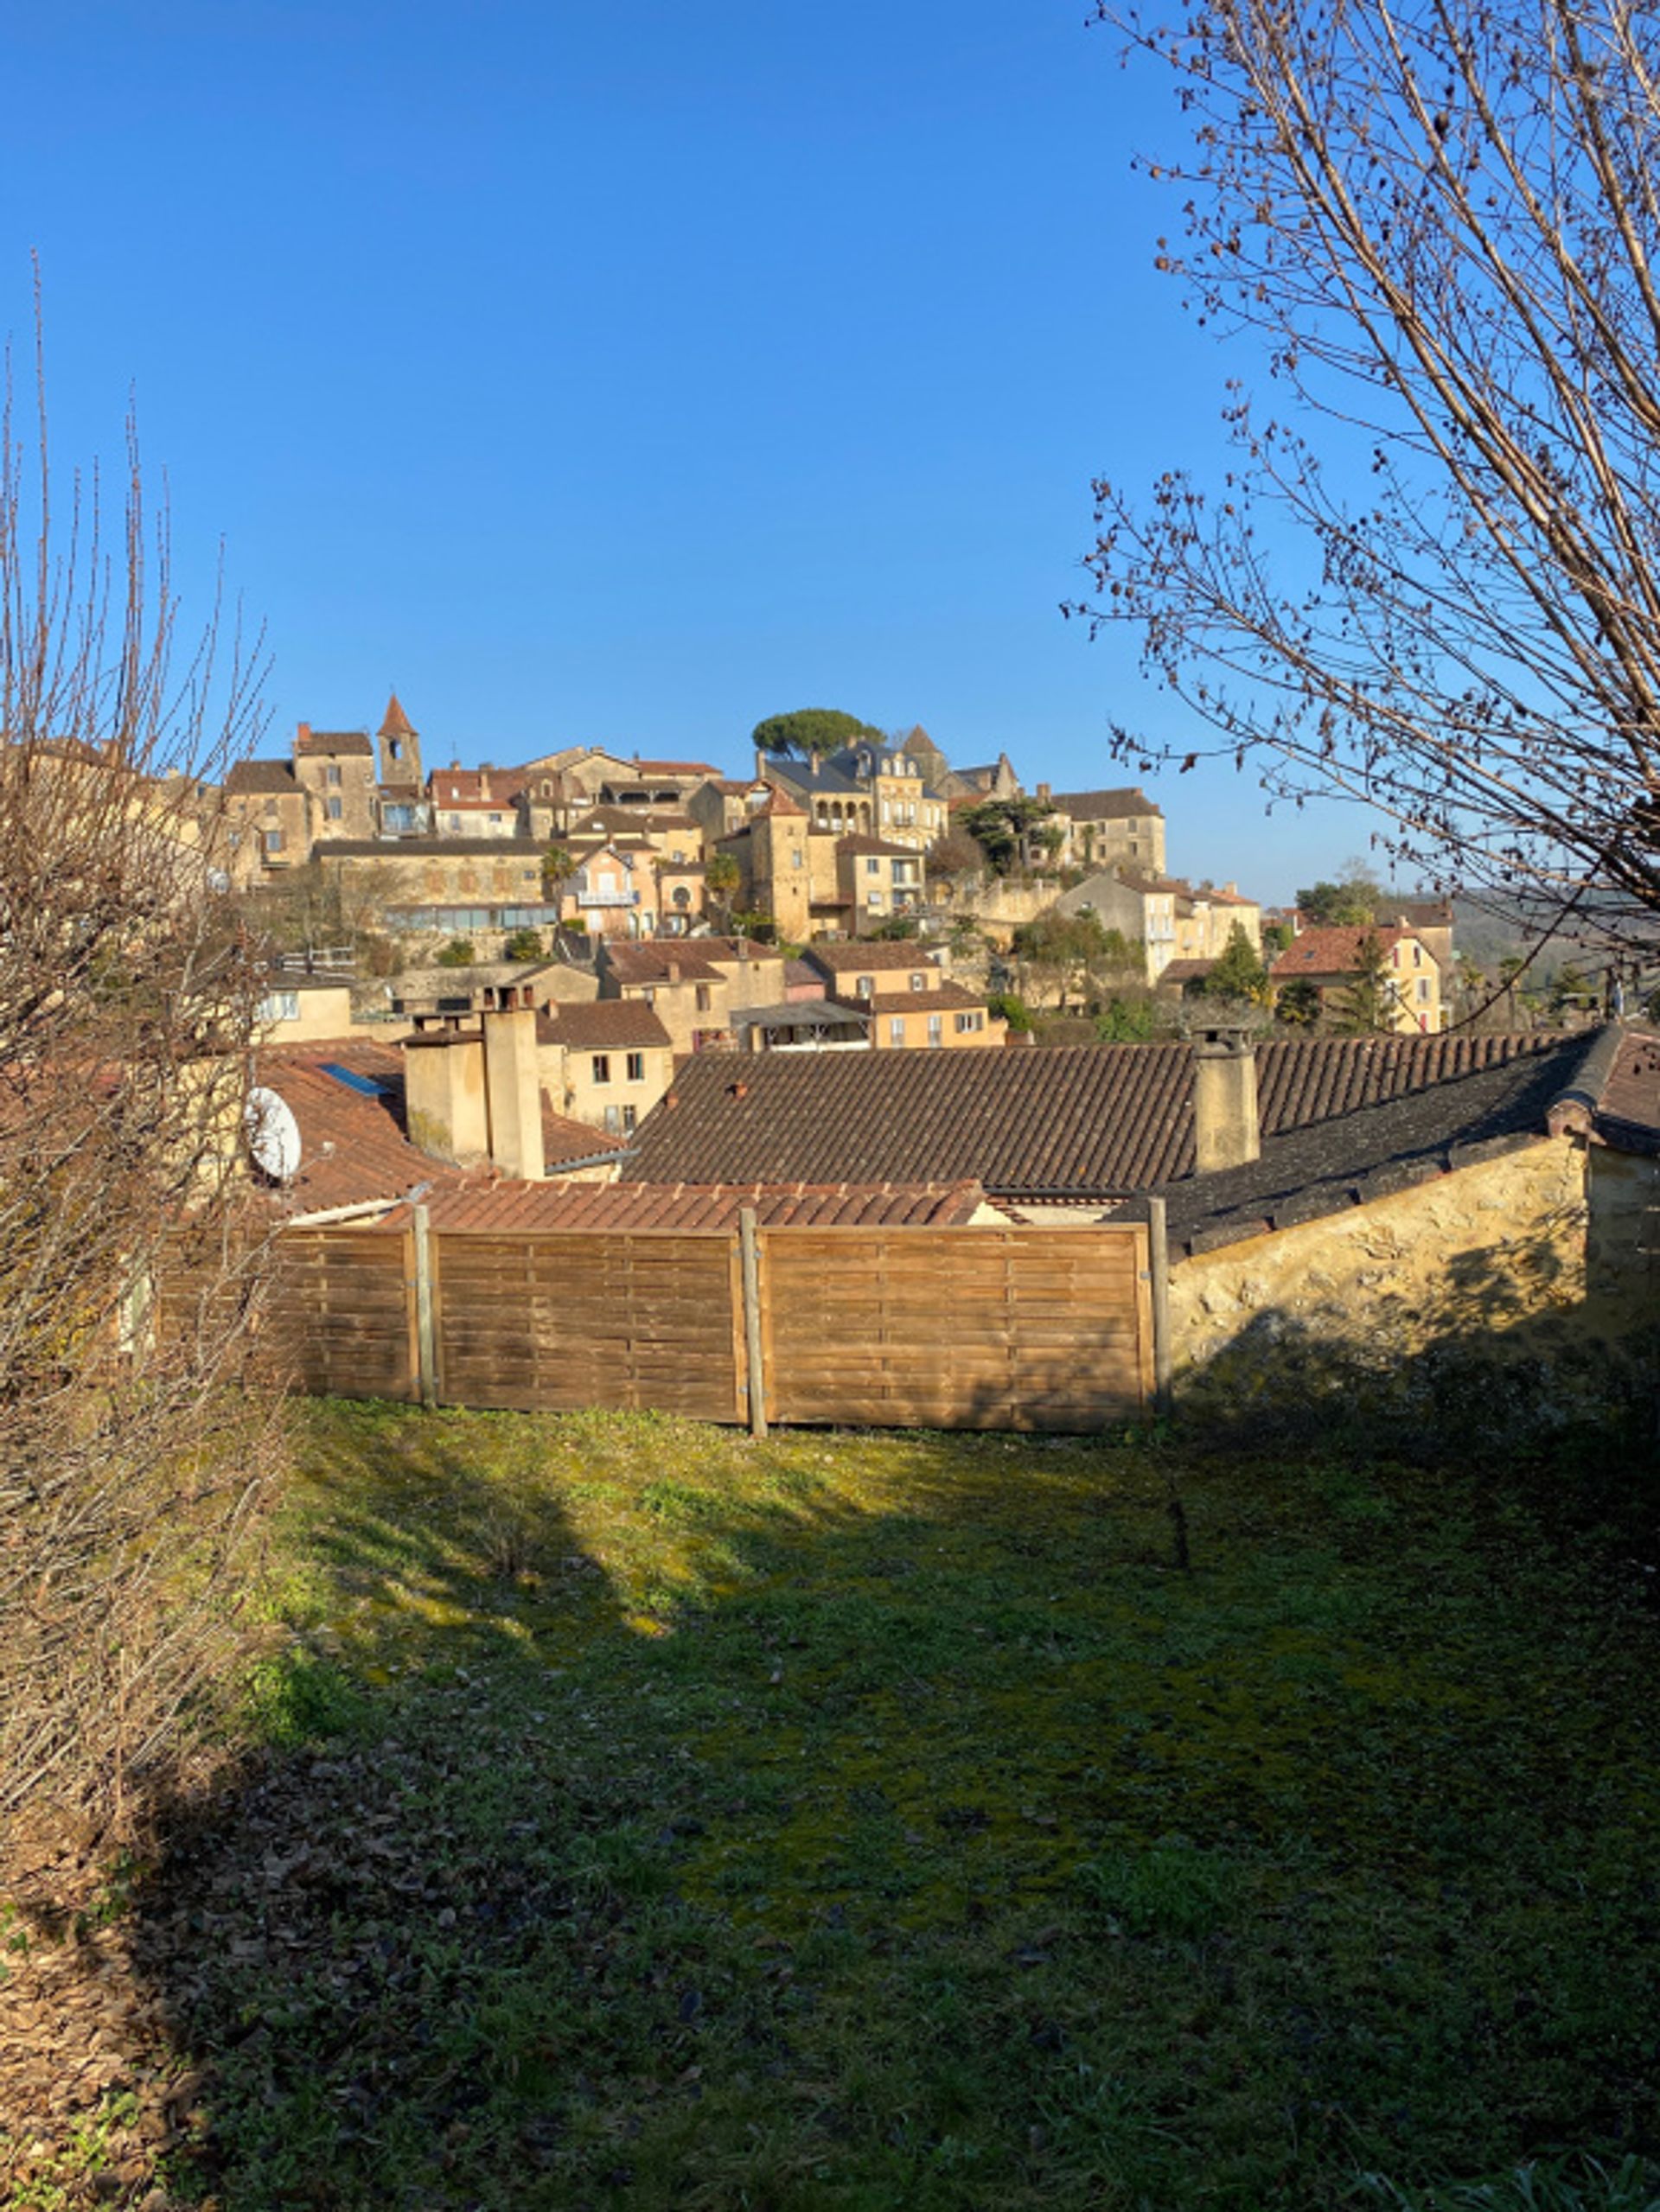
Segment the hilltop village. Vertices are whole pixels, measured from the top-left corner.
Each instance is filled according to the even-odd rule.
[[[508,1001],[542,1008],[554,1091],[577,1116],[625,1133],[667,1087],[674,1056],[727,1046],[752,1051],[988,1048],[1044,1030],[1050,1042],[1166,1035],[1183,998],[1210,992],[1300,1021],[1432,1036],[1446,1027],[1453,959],[1451,909],[1418,901],[1362,922],[1269,915],[1235,882],[1193,883],[1170,872],[1165,812],[1139,787],[1028,791],[1009,759],[955,767],[922,728],[891,738],[838,717],[784,717],[757,735],[800,724],[819,745],[755,752],[751,773],[734,778],[714,763],[569,746],[507,768],[427,765],[419,733],[394,694],[376,731],[297,726],[288,757],[242,761],[214,796],[227,873],[256,903],[284,953],[267,1012],[273,1042],[338,1034],[344,1023],[412,1027]],[[643,1072],[626,1100],[607,1095],[601,1039]],[[816,724],[840,721],[857,734],[827,748]]]

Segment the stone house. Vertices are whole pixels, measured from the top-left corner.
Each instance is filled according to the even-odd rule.
[[[1271,963],[1270,979],[1276,998],[1293,984],[1312,985],[1322,1012],[1341,1007],[1360,980],[1369,947],[1375,947],[1385,962],[1383,982],[1385,1025],[1393,1031],[1434,1034],[1446,1027],[1441,965],[1417,932],[1400,926],[1366,926],[1306,928]]]
[[[739,831],[719,841],[716,849],[737,861],[741,876],[737,904],[770,916],[781,940],[798,943],[846,926],[850,909],[840,887],[836,834],[817,828],[804,807],[782,786],[774,786],[765,806]]]
[[[624,999],[602,999],[585,1004],[568,1004],[534,1017],[540,1082],[556,1112],[627,1138],[668,1090],[674,1075],[674,1054],[669,1034],[652,1005]]]
[[[871,1048],[878,1052],[1001,1045],[1007,1037],[1006,1022],[992,1013],[985,992],[970,991],[948,979],[934,957],[909,944],[880,942],[865,944],[814,944],[806,952],[806,962],[823,978],[827,999],[864,1016]]]
[[[1057,867],[1121,870],[1149,877],[1163,877],[1165,869],[1165,826],[1162,809],[1136,787],[1054,794],[1046,784],[1038,785],[1035,795],[1050,808],[1040,827],[1057,832],[1061,840],[1054,859]]]
[[[895,915],[918,908],[925,897],[925,860],[916,847],[863,834],[852,834],[837,840],[836,851],[839,889],[853,929],[862,934],[877,928]]]

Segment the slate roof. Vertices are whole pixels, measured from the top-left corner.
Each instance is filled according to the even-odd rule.
[[[501,1181],[486,1187],[451,1188],[428,1199],[434,1229],[501,1233],[551,1228],[597,1233],[624,1230],[731,1231],[744,1207],[753,1207],[761,1226],[949,1226],[967,1224],[985,1195],[974,1182],[916,1186],[871,1185],[667,1185],[547,1183]],[[393,1214],[384,1225],[391,1230],[402,1227],[402,1216]]]
[[[642,1124],[624,1177],[631,1181],[978,1179],[993,1196],[1107,1201],[1193,1173],[1192,1056],[1185,1043],[1036,1049],[759,1055],[737,1067],[726,1055],[699,1055],[678,1071],[673,1093]],[[1265,1137],[1541,1053],[1548,1039],[1457,1035],[1274,1040],[1258,1049],[1260,1117]]]
[[[292,763],[284,761],[250,759],[235,762],[227,772],[223,787],[226,794],[296,794],[301,790]]]
[[[1597,1041],[1580,1036],[1413,1093],[1265,1140],[1259,1159],[1237,1168],[1191,1176],[1164,1187],[1168,1233],[1172,1251],[1199,1253],[1347,1209],[1542,1140],[1550,1131],[1553,1106],[1580,1074]],[[1147,1196],[1140,1195],[1114,1210],[1113,1219],[1146,1219]]]
[[[667,1049],[672,1041],[653,1008],[642,1000],[599,999],[589,1003],[559,1003],[556,1015],[543,1010],[537,1017],[538,1044],[557,1044],[573,1050]]]
[[[1148,799],[1138,787],[1050,794],[1050,810],[1076,820],[1099,820],[1162,816],[1162,808]],[[964,770],[964,774],[976,774],[981,771]]]

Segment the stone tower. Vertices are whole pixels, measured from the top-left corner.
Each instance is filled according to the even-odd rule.
[[[419,738],[393,691],[378,735],[380,782],[383,787],[421,787],[423,781]]]

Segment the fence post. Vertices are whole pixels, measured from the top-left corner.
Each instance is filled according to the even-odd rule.
[[[752,1207],[744,1207],[739,1213],[740,1269],[745,1339],[750,1430],[752,1435],[763,1439],[768,1434],[766,1410],[766,1380],[763,1365],[757,1213]]]
[[[417,1315],[417,1376],[420,1402],[425,1408],[434,1408],[437,1402],[437,1372],[435,1313],[432,1292],[430,1211],[425,1204],[418,1204],[412,1208]]]
[[[1155,1412],[1167,1418],[1172,1411],[1172,1355],[1166,1202],[1162,1196],[1149,1197],[1149,1260],[1152,1325]]]

